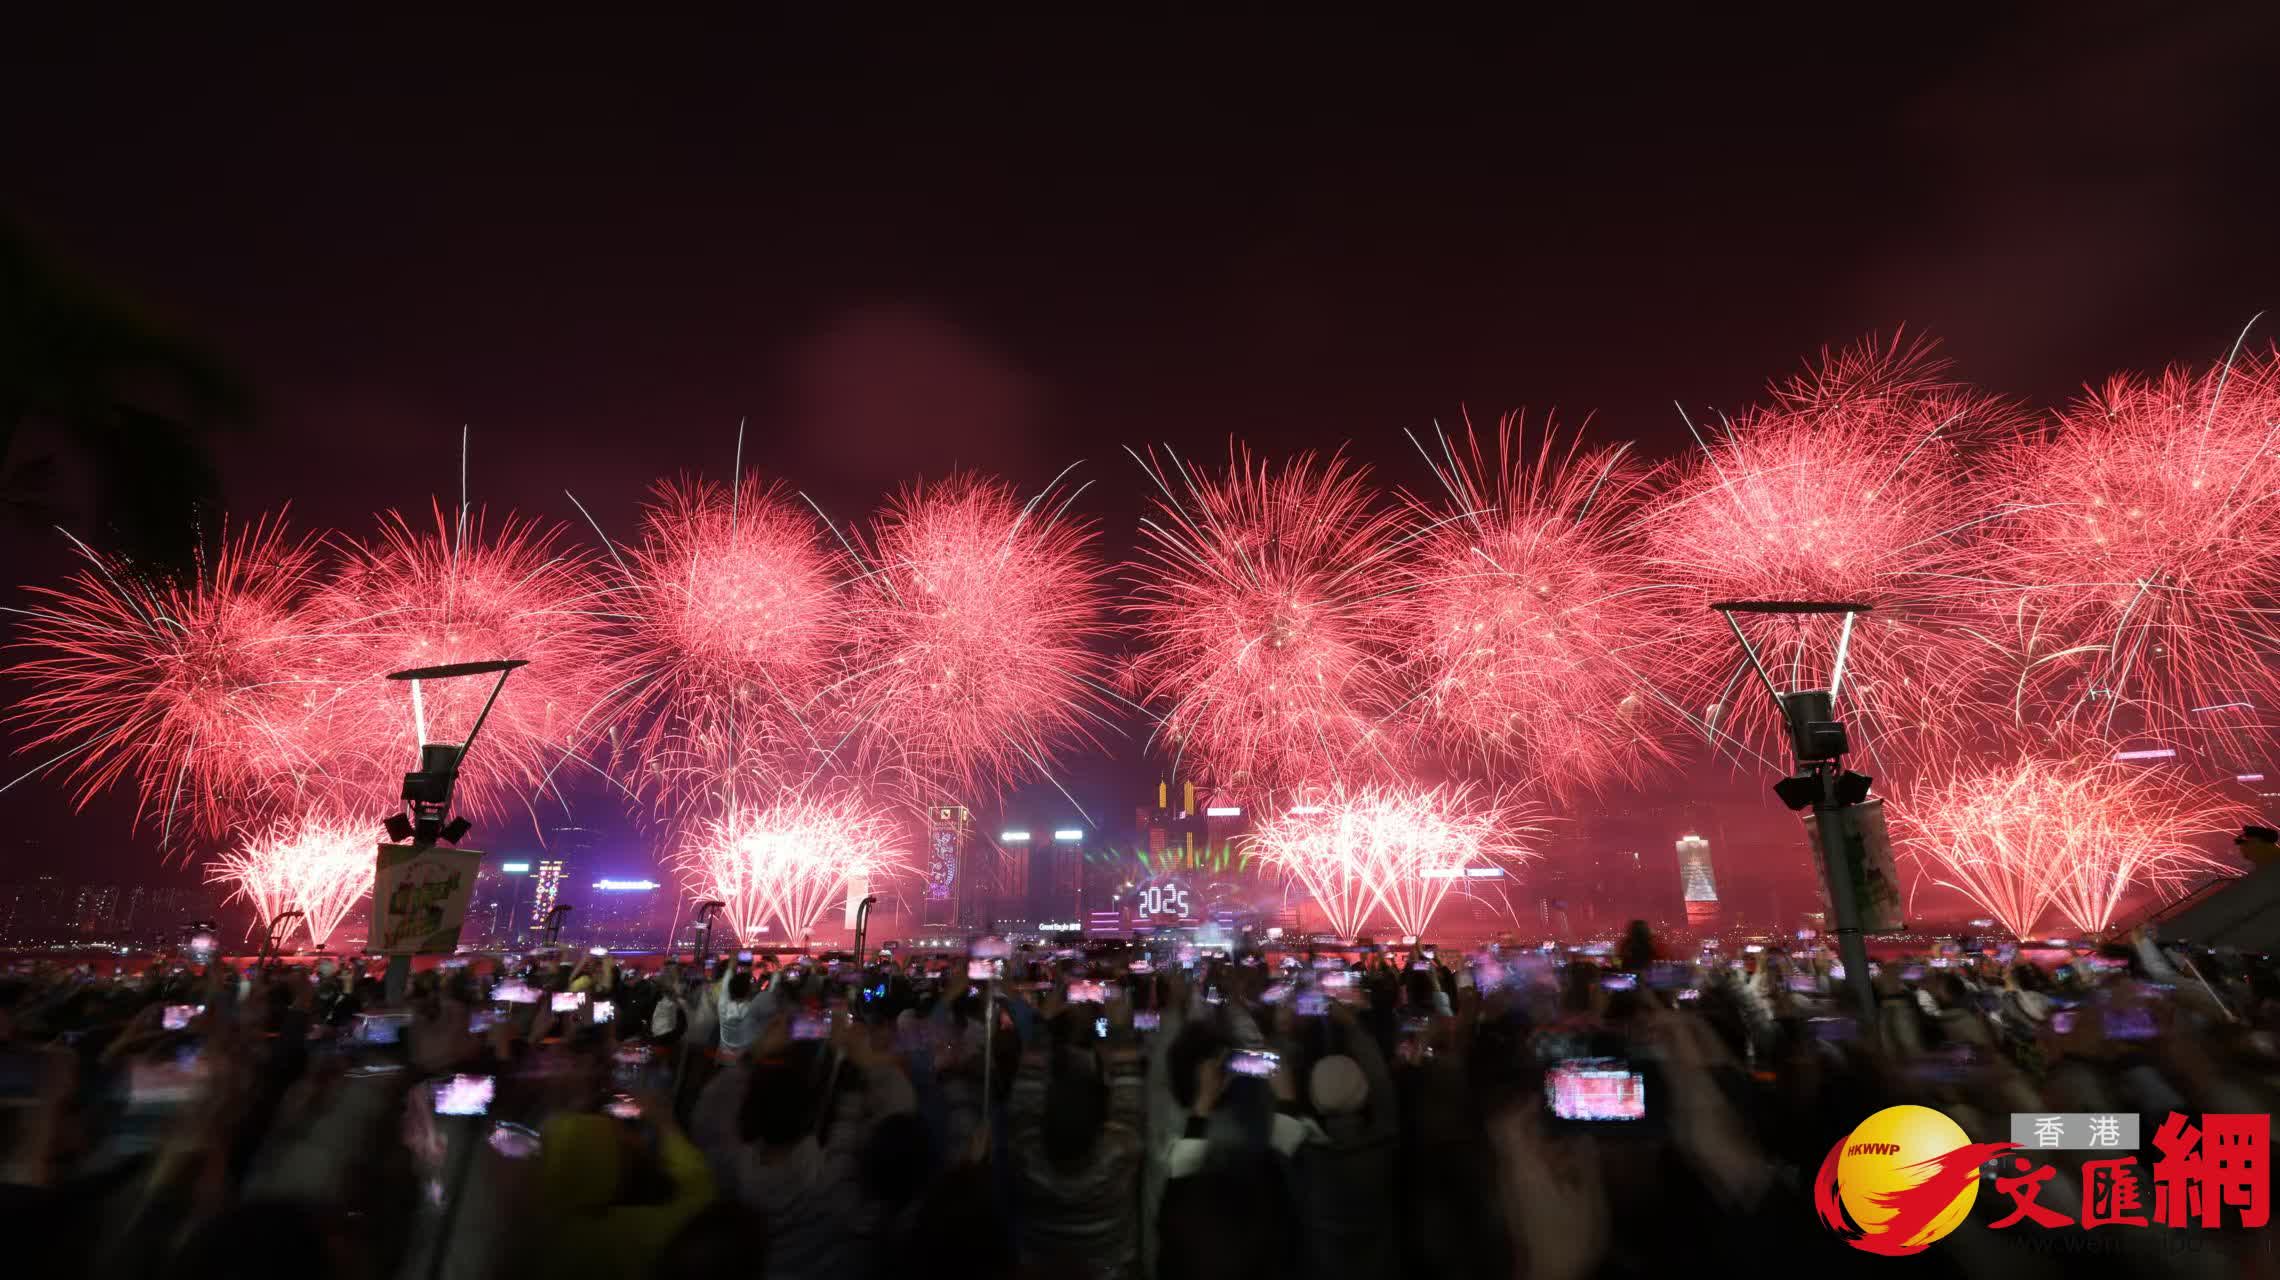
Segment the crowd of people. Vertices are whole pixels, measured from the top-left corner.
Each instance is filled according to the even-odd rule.
[[[2142,934],[2056,963],[1992,952],[1891,959],[1856,977],[1809,954],[1663,955],[1642,924],[1605,956],[1531,950],[1197,951],[1193,946],[977,949],[977,956],[730,957],[644,969],[609,958],[458,957],[390,994],[376,960],[246,966],[169,960],[131,972],[25,961],[0,978],[1,1125],[11,1250],[26,1277],[754,1277],[758,1280],[866,1280],[870,1277],[1140,1277],[1675,1276],[1772,1268],[1930,1270],[1959,1276],[2277,1274],[2267,1233],[2235,1224],[2178,1237],[2136,1231],[2091,1254],[2036,1246],[2033,1234],[1985,1229],[2011,1202],[1983,1186],[1971,1225],[1904,1263],[1854,1250],[1815,1215],[1812,1180],[1830,1148],[1879,1107],[1911,1101],[1944,1110],[1976,1141],[2005,1141],[2016,1112],[2137,1113],[2150,1136],[2168,1113],[2270,1113],[2280,1084],[2280,974],[2262,958],[2167,950]],[[2080,1170],[2059,1154],[2042,1206],[2075,1214]]]

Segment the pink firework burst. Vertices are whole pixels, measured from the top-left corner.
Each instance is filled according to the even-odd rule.
[[[1517,416],[1507,416],[1494,436],[1493,455],[1468,427],[1461,452],[1444,437],[1433,467],[1448,497],[1444,505],[1410,499],[1421,532],[1403,571],[1411,586],[1399,599],[1400,630],[1424,692],[1411,704],[1431,738],[1491,765],[1515,764],[1563,797],[1617,778],[1635,778],[1646,765],[1670,758],[1664,743],[1674,719],[1644,673],[1659,666],[1655,650],[1676,628],[1671,592],[1649,574],[1630,527],[1644,494],[1644,471],[1629,461],[1626,447],[1583,450],[1579,434],[1564,441],[1547,425],[1531,453]]]
[[[376,863],[373,834],[378,821],[314,816],[279,820],[251,837],[239,851],[226,854],[208,867],[207,882],[231,885],[233,898],[251,903],[265,930],[287,909],[302,911],[302,923],[313,945],[323,948],[349,911],[372,896]]]
[[[1382,909],[1403,934],[1423,936],[1446,897],[1490,876],[1500,876],[1533,854],[1533,811],[1495,801],[1469,786],[1368,785],[1337,789],[1268,818],[1249,835],[1250,852],[1304,884],[1336,933],[1351,937],[1374,912]]]
[[[677,868],[691,894],[724,902],[724,914],[742,942],[753,943],[773,919],[790,941],[806,938],[829,907],[845,900],[852,888],[872,885],[903,869],[904,825],[859,795],[849,793],[817,798],[793,794],[774,804],[732,806],[724,816],[697,825],[678,859]]]
[[[1104,594],[1089,532],[1066,517],[1074,492],[1055,484],[1023,503],[1005,483],[967,473],[904,491],[874,520],[865,550],[866,570],[854,593],[854,632],[847,673],[838,686],[869,766],[890,775],[921,804],[974,797],[994,785],[1046,774],[1058,753],[1072,743],[1091,741],[1100,715],[1104,662],[1094,645],[1103,632]]]
[[[164,841],[192,832],[212,837],[291,803],[325,765],[324,718],[328,707],[324,639],[303,606],[315,584],[318,562],[312,541],[288,536],[284,518],[264,518],[223,537],[186,583],[148,577],[132,564],[79,545],[88,564],[59,589],[27,587],[35,599],[13,647],[31,654],[12,669],[30,688],[8,715],[32,734],[29,750],[52,755],[46,765],[68,765],[79,803],[130,775],[140,791],[140,815],[158,814]]]
[[[2007,419],[2002,405],[1944,381],[1927,348],[1863,345],[1774,390],[1771,401],[1702,441],[1702,452],[1645,518],[1653,570],[1687,596],[1679,641],[1691,655],[1672,670],[1714,743],[1779,762],[1789,755],[1775,709],[1746,676],[1732,633],[1707,604],[1722,600],[1853,602],[1873,605],[1852,636],[1843,695],[1856,746],[1866,743],[1877,766],[1936,753],[1973,645],[1958,633],[1982,589],[1973,564],[1974,537],[1988,517],[1969,485],[1961,444],[1999,429]],[[1830,627],[1793,619],[1752,635],[1765,665],[1790,684],[1828,686],[1836,639]]]
[[[1388,771],[1401,747],[1383,725],[1402,706],[1391,598],[1403,585],[1397,563],[1402,527],[1398,514],[1381,504],[1364,471],[1335,456],[1324,463],[1304,454],[1275,468],[1235,446],[1224,474],[1204,474],[1175,457],[1149,455],[1141,464],[1159,491],[1151,514],[1142,520],[1142,562],[1128,610],[1142,636],[1134,671],[1150,705],[1162,708],[1161,735],[1224,789],[1260,800],[1322,779],[1368,777]]]
[[[2046,712],[2106,733],[2233,733],[2238,719],[2212,720],[2209,708],[2235,706],[2269,710],[2280,696],[2271,658],[2276,643],[2267,616],[2280,587],[2280,546],[2263,515],[2265,495],[2280,481],[2280,362],[2269,355],[2198,372],[2173,369],[2157,377],[2120,376],[2058,418],[2053,429],[2000,452],[1992,466],[1993,490],[2011,509],[1989,544],[1989,575],[2017,592],[2045,621],[2053,643],[2075,655],[2066,680],[2046,693]]]
[[[509,516],[494,536],[487,535],[479,510],[454,523],[438,506],[433,532],[421,532],[394,512],[384,518],[376,540],[349,546],[348,563],[317,600],[343,653],[337,664],[345,714],[337,730],[358,745],[354,763],[341,751],[344,795],[393,794],[393,779],[417,759],[417,738],[451,743],[465,738],[493,684],[484,678],[423,682],[416,707],[406,685],[381,679],[392,670],[514,657],[530,662],[510,678],[482,730],[454,796],[458,808],[477,818],[497,817],[515,801],[547,786],[555,768],[592,744],[624,678],[621,645],[607,623],[608,594],[586,553],[561,548],[562,530]]]
[[[626,586],[615,603],[631,624],[631,687],[619,720],[631,727],[618,749],[638,785],[676,813],[741,775],[797,780],[830,750],[836,733],[821,697],[850,634],[842,587],[851,574],[847,558],[827,546],[827,532],[779,486],[746,474],[733,489],[695,480],[660,484],[644,516],[641,541],[625,558]]]
[[[1913,789],[1908,806],[1900,812],[1903,844],[1936,884],[1955,890],[2001,921],[2016,936],[2028,936],[2054,904],[2079,931],[2103,931],[2127,895],[2174,886],[2187,877],[2232,872],[2198,846],[2241,819],[2238,807],[2168,771],[2115,761],[2111,747],[2092,745],[2070,754],[2020,757],[1996,765],[1954,769]]]

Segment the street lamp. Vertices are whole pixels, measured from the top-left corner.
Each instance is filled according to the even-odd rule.
[[[1859,1009],[1862,1034],[1876,1035],[1876,1006],[1862,928],[1859,887],[1854,883],[1845,810],[1866,800],[1873,779],[1842,767],[1851,743],[1836,710],[1856,617],[1873,609],[1872,604],[1798,601],[1726,601],[1709,606],[1727,620],[1747,662],[1773,700],[1792,748],[1796,772],[1773,785],[1777,795],[1791,811],[1811,809],[1822,857],[1840,954]],[[1777,683],[1741,625],[1740,617],[1806,618],[1842,616],[1826,687],[1804,684],[1786,691]],[[1799,660],[1788,665],[1792,677],[1801,679],[1806,664]]]

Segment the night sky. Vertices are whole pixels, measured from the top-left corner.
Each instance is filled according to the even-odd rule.
[[[623,538],[649,481],[688,467],[725,476],[743,417],[746,463],[793,481],[846,521],[910,478],[968,464],[1036,485],[1076,459],[1109,552],[1129,546],[1138,486],[1120,446],[1158,441],[1209,458],[1234,434],[1267,451],[1345,446],[1395,484],[1427,482],[1400,431],[1522,407],[1580,418],[1665,456],[1680,445],[1674,402],[1735,408],[1821,347],[1900,327],[1937,336],[1966,379],[2047,406],[2117,369],[2216,358],[2250,316],[2280,303],[2279,176],[2268,133],[2280,113],[2280,7],[2045,6],[2040,16],[1990,16],[1978,6],[1875,8],[1873,28],[1842,29],[1828,6],[1668,19],[1622,5],[1600,26],[1424,30],[1362,22],[1210,20],[1176,30],[993,23],[857,24],[790,14],[736,27],[632,18],[316,27],[206,9],[173,22],[9,18],[0,28],[0,205],[62,259],[220,350],[261,393],[259,423],[215,441],[233,512],[292,504],[297,523],[366,530],[371,513],[455,490],[461,424],[468,425],[475,500],[574,522],[566,488]],[[113,803],[75,821],[53,784],[0,795],[9,834],[137,870],[153,855]],[[0,532],[11,583],[54,578],[67,560],[51,530]],[[1118,808],[1138,745],[1069,769],[1081,793]]]

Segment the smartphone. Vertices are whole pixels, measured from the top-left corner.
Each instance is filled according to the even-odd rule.
[[[1432,961],[1437,958],[1437,948],[1431,947],[1421,948],[1420,953],[1425,960]]]
[[[404,1030],[410,1021],[410,1014],[406,1013],[360,1014],[357,1021],[356,1037],[359,1042],[369,1045],[391,1045],[401,1042]]]
[[[1133,1019],[1133,1024],[1136,1030],[1153,1031],[1160,1029],[1161,1021],[1161,1012],[1154,1010],[1142,1010],[1134,1012]]]
[[[994,981],[1000,976],[1003,960],[983,959],[969,959],[967,973],[970,981],[983,982]]]
[[[1153,971],[1153,964],[1146,956],[1133,959],[1127,968],[1129,972],[1139,974],[1147,974]]]
[[[1908,965],[1903,968],[1900,975],[1903,981],[1912,982],[1920,982],[1925,978],[1927,970],[1924,965]]]
[[[1353,989],[1358,987],[1360,974],[1354,970],[1326,970],[1319,975],[1320,984],[1326,989]]]
[[[1328,997],[1320,991],[1300,991],[1296,997],[1295,1006],[1296,1013],[1303,1017],[1317,1017],[1325,1015],[1328,1003]]]
[[[1431,972],[1434,967],[1431,961],[1420,959],[1411,963],[1408,967],[1410,972]]]
[[[1099,1004],[1107,1001],[1109,997],[1108,984],[1096,981],[1073,981],[1068,984],[1067,998],[1070,1002]]]
[[[2072,1034],[2078,1014],[2073,1010],[2055,1010],[2050,1017],[2050,1025],[2053,1032],[2059,1035]]]
[[[798,1013],[792,1017],[790,1029],[791,1038],[796,1041],[813,1041],[826,1039],[829,1033],[829,1017],[820,1013]]]
[[[1574,1123],[1631,1123],[1646,1120],[1648,1101],[1645,1077],[1625,1060],[1610,1058],[1563,1059],[1547,1071],[1545,1097],[1554,1119]]]
[[[162,1016],[162,1029],[170,1031],[185,1030],[194,1017],[204,1013],[206,1006],[185,1004],[171,1004],[166,1007]]]
[[[603,1108],[605,1113],[617,1119],[631,1121],[640,1119],[642,1113],[638,1102],[628,1094],[613,1094],[610,1101]]]
[[[1743,949],[1746,954],[1759,954],[1763,953],[1765,949],[1763,944],[1746,944]]]
[[[1617,972],[1604,975],[1600,984],[1604,989],[1612,991],[1632,991],[1638,988],[1637,974],[1626,972]]]
[[[1095,1039],[1106,1039],[1109,1032],[1109,1022],[1105,1016],[1095,1018],[1093,1024]]]
[[[1431,1024],[1430,1017],[1418,1014],[1403,1016],[1399,1028],[1402,1035],[1409,1036],[1421,1035],[1428,1030]]]
[[[1260,1050],[1237,1050],[1229,1055],[1227,1062],[1229,1071],[1235,1074],[1256,1078],[1263,1078],[1273,1075],[1279,1066],[1280,1056],[1272,1051]]]
[[[1293,986],[1287,982],[1278,982],[1269,985],[1261,993],[1260,999],[1263,1003],[1271,1005],[1278,1004],[1290,995]]]
[[[1793,993],[1806,994],[1819,994],[1819,980],[1810,974],[1790,974],[1785,981],[1786,989]]]
[[[749,950],[741,950],[736,953],[736,961],[740,964],[749,964],[753,961],[754,953]]]
[[[1699,1000],[1701,992],[1698,988],[1689,987],[1680,989],[1677,993],[1677,999],[1682,1002],[1694,1002]]]
[[[1815,1039],[1827,1042],[1844,1042],[1856,1039],[1858,1034],[1858,1024],[1854,1018],[1842,1016],[1827,1016],[1807,1019],[1808,1028]]]
[[[551,999],[551,1010],[556,1013],[574,1012],[585,1004],[587,997],[585,992],[563,992],[554,994]]]
[[[470,1012],[469,1029],[471,1034],[482,1034],[496,1026],[502,1017],[501,1012],[491,1009],[477,1009]]]
[[[595,1000],[592,1005],[592,1021],[598,1024],[607,1023],[614,1021],[615,1011],[614,1002],[610,1000]]]
[[[193,964],[202,966],[211,962],[217,951],[217,941],[213,933],[201,931],[192,935],[188,943],[188,951]]]
[[[2153,1039],[2158,1034],[2152,1010],[2144,1007],[2106,1009],[2103,1013],[2102,1020],[2103,1036],[2108,1039],[2141,1041]]]
[[[589,949],[589,955],[597,958],[609,955],[609,948],[601,946],[597,946]]]
[[[1647,979],[1649,987],[1656,990],[1669,990],[1681,986],[1685,980],[1685,971],[1677,963],[1667,962],[1652,962],[1648,972]]]
[[[542,993],[523,979],[513,978],[501,982],[492,989],[491,998],[494,1002],[504,1003],[533,1004],[538,1002]]]
[[[503,1121],[494,1124],[488,1141],[491,1148],[501,1156],[515,1160],[527,1159],[539,1153],[541,1142],[537,1132],[525,1126]]]
[[[489,1075],[458,1074],[432,1083],[434,1111],[437,1116],[481,1116],[487,1114],[496,1094],[496,1078]]]

